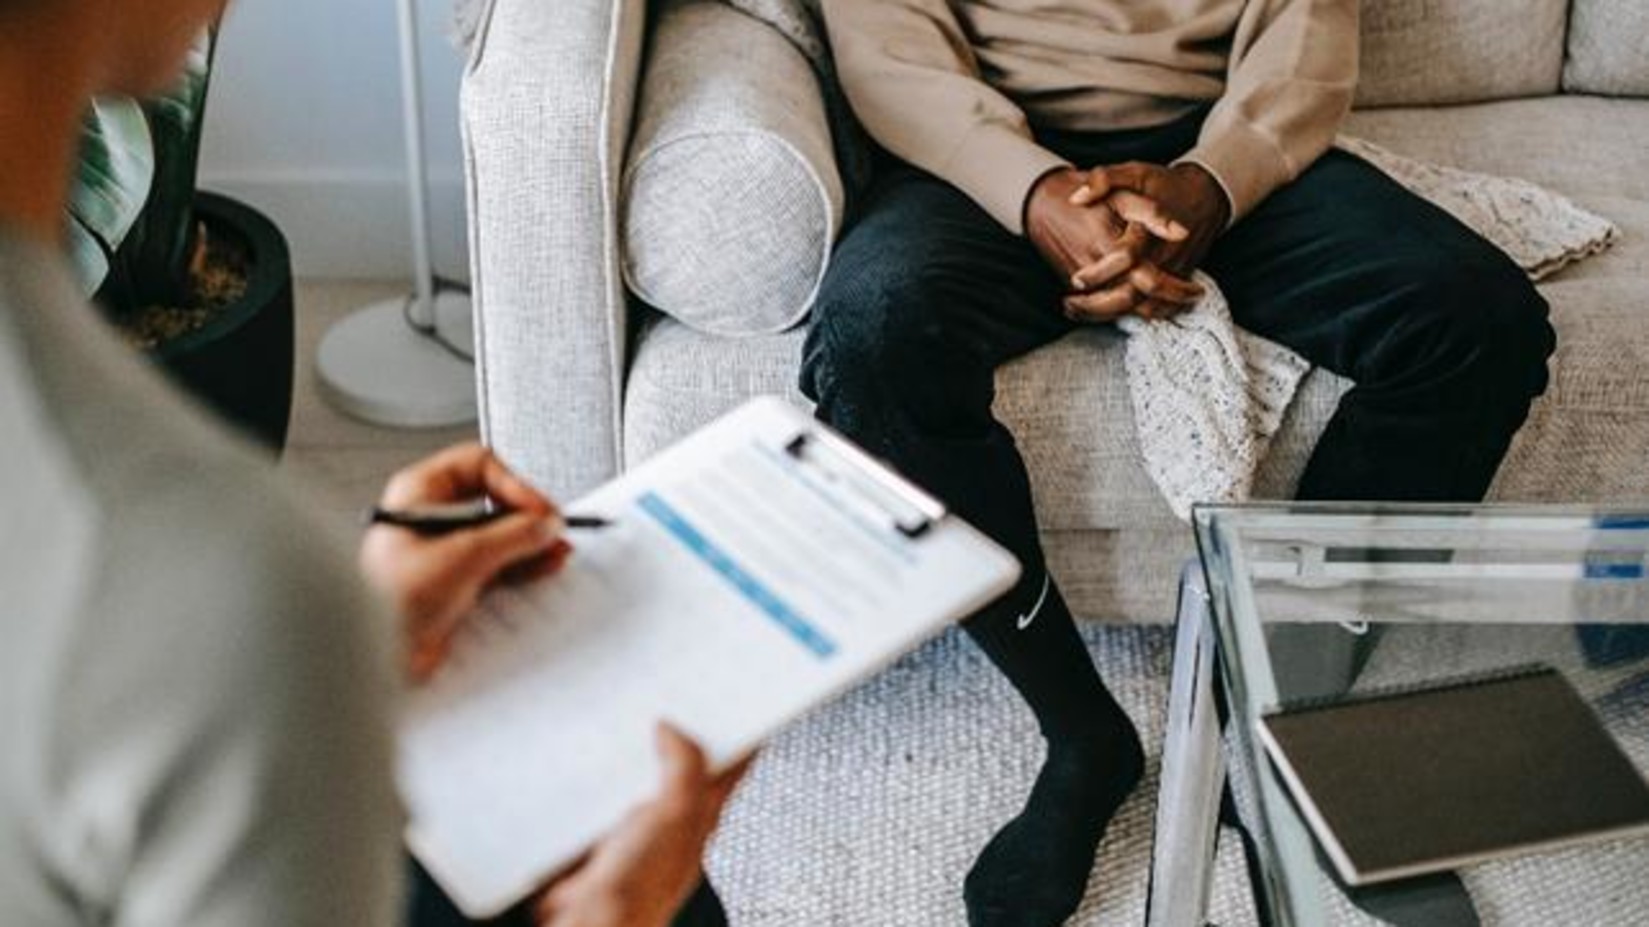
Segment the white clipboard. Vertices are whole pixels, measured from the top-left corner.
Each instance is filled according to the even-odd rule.
[[[566,509],[611,519],[613,527],[576,536],[577,550],[561,576],[491,595],[436,678],[412,694],[401,732],[397,773],[409,813],[408,846],[458,907],[473,919],[494,916],[521,900],[582,853],[660,786],[653,726],[667,720],[701,743],[715,769],[730,765],[797,718],[879,671],[944,628],[985,606],[1016,584],[1021,570],[1014,557],[865,453],[777,398],[756,399]]]

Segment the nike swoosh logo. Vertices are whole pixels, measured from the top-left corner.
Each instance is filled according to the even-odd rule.
[[[1051,584],[1051,576],[1045,573],[1043,584],[1036,602],[1029,611],[1018,616],[1016,623],[1018,630],[1022,631],[1027,629],[1033,624],[1046,600]]]

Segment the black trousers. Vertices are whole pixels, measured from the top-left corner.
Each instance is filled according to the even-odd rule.
[[[1354,156],[1333,150],[1221,236],[1202,268],[1219,283],[1238,323],[1355,382],[1315,449],[1298,490],[1301,499],[1475,502],[1484,495],[1512,438],[1547,381],[1546,360],[1556,344],[1542,299],[1511,259],[1461,224]],[[996,610],[1021,609],[1039,593],[1044,570],[1027,476],[1012,435],[991,416],[995,370],[1004,363],[1068,334],[1076,326],[1060,313],[1063,285],[1026,240],[1008,233],[960,191],[921,171],[896,163],[882,173],[830,264],[807,337],[801,383],[823,419],[888,459],[1022,559],[1026,579]],[[1203,112],[1164,127],[1111,133],[1044,134],[1039,141],[1081,167],[1135,160],[1166,164],[1194,145]]]

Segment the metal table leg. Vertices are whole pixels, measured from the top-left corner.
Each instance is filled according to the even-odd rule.
[[[1182,572],[1177,617],[1177,632],[1160,781],[1147,918],[1148,927],[1201,927],[1205,922],[1214,864],[1225,767],[1214,693],[1214,636],[1201,566],[1193,561]]]

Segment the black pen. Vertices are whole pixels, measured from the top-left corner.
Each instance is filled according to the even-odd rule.
[[[511,510],[494,504],[489,500],[483,499],[470,502],[439,504],[398,509],[374,507],[367,513],[366,520],[369,524],[398,526],[426,535],[438,535],[480,526],[507,515]],[[609,527],[613,524],[612,520],[596,516],[571,515],[563,517],[564,527],[569,530],[597,530]]]

